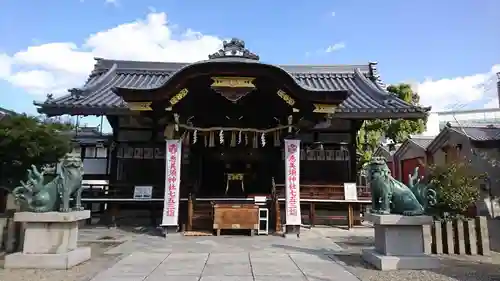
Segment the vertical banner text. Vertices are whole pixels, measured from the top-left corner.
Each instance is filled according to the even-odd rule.
[[[165,184],[165,190],[162,226],[178,226],[180,183],[181,153],[182,144],[181,140],[166,140],[166,144],[165,163],[166,167]]]
[[[285,140],[285,175],[286,197],[286,225],[301,225],[300,198],[300,140]]]

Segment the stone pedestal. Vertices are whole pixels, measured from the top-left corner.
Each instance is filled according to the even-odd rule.
[[[179,232],[179,227],[174,225],[175,226],[168,225],[170,226],[161,226],[163,235],[167,238],[173,236],[180,236],[181,234],[181,232]]]
[[[386,215],[368,214],[365,219],[374,223],[375,233],[375,249],[363,249],[363,259],[377,268],[381,270],[416,269],[423,269],[440,268],[439,260],[426,254],[426,250],[424,229],[423,225],[430,225],[433,221],[432,217],[428,216],[414,216]]]
[[[78,221],[84,220],[90,218],[90,210],[63,213],[59,212],[36,213],[28,212],[19,212],[14,214],[14,221],[25,223],[24,243],[22,252],[12,254],[5,256],[5,268],[31,268],[54,269],[67,269],[90,259],[91,251],[89,247],[77,248],[78,228]]]
[[[290,238],[295,239],[300,238],[300,225],[287,225],[285,226],[285,230],[284,237],[286,238]]]

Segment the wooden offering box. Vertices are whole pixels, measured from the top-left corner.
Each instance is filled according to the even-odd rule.
[[[216,235],[220,235],[221,229],[227,230],[228,229],[242,229],[249,230],[252,237],[258,229],[259,225],[259,206],[252,204],[247,204],[231,203],[218,203],[214,204],[214,222],[213,227],[216,231]]]

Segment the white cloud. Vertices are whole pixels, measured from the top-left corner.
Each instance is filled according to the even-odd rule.
[[[331,13],[332,18],[333,17],[337,16],[336,15],[336,14],[333,10]]]
[[[327,47],[325,51],[325,52],[329,53],[337,51],[345,48],[346,46],[344,42],[341,42],[337,43]]]
[[[113,59],[155,61],[193,62],[207,59],[208,54],[215,52],[221,47],[222,40],[216,36],[205,35],[189,29],[180,34],[173,33],[174,26],[167,23],[167,15],[163,13],[150,12],[145,18],[119,25],[110,29],[91,34],[80,47],[72,42],[56,42],[28,47],[10,56],[0,53],[0,78],[20,87],[33,94],[42,94],[51,93],[58,94],[65,93],[66,89],[79,86],[85,81],[95,62],[93,58],[98,57]]]
[[[484,105],[484,108],[499,108],[499,99],[500,98],[497,97],[493,98],[488,102]]]
[[[493,66],[489,71],[468,76],[442,79],[437,80],[429,79],[415,85],[415,90],[419,93],[422,105],[432,106],[433,111],[438,111],[451,110],[454,108],[466,107],[472,104],[476,107],[498,107],[498,97],[496,84],[497,80],[496,74],[500,69],[500,64]]]
[[[11,70],[12,61],[10,57],[4,54],[1,54],[0,52],[0,79],[4,77],[6,77],[10,76]]]

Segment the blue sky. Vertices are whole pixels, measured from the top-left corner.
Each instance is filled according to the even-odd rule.
[[[182,43],[184,31],[191,29],[205,36],[220,38],[237,37],[246,41],[247,48],[260,55],[261,60],[271,63],[291,64],[365,63],[378,60],[383,79],[388,83],[410,82],[418,86],[424,102],[435,107],[458,100],[469,107],[483,107],[492,101],[492,73],[500,70],[500,15],[500,0],[475,0],[408,1],[394,0],[372,1],[331,1],[266,0],[241,1],[121,0],[110,1],[102,0],[2,0],[0,4],[0,97],[0,106],[19,111],[34,113],[33,99],[44,99],[44,90],[61,94],[64,87],[79,86],[84,80],[84,71],[77,67],[84,60],[95,55],[120,53],[120,46],[110,43],[88,43],[89,35],[139,20],[146,21],[148,14],[165,13],[167,18],[168,40]],[[82,55],[74,57],[72,53],[64,57],[56,58],[62,51],[50,51],[46,44],[58,42],[74,43],[73,51]],[[31,46],[46,46],[35,55],[15,56]],[[133,50],[118,58],[129,59],[128,54],[138,54],[142,50]],[[147,53],[131,57],[152,58]],[[143,36],[137,33],[135,41],[140,41]],[[149,32],[148,36],[166,36]],[[37,71],[26,76],[23,71]],[[136,47],[147,49],[145,43]],[[329,46],[336,50],[326,52]],[[187,54],[178,54],[183,58]]]

